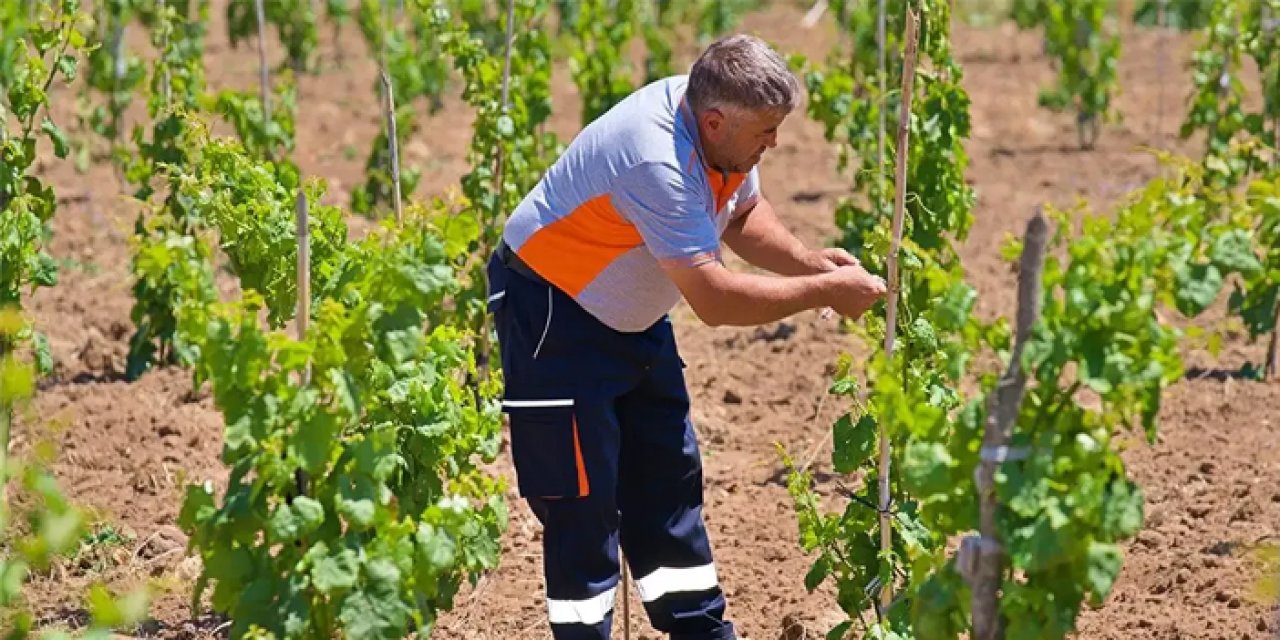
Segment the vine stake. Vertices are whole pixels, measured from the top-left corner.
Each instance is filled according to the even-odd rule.
[[[255,9],[259,35],[258,48],[260,64],[260,95],[264,130],[268,127],[270,120],[270,92],[269,75],[266,50],[266,25],[263,4],[263,0],[255,0]]]
[[[972,601],[974,640],[997,640],[1004,638],[1004,624],[999,612],[999,597],[1004,559],[997,524],[999,505],[995,490],[995,474],[1001,460],[1000,452],[1007,451],[1026,388],[1026,373],[1021,366],[1022,353],[1034,323],[1039,318],[1042,293],[1042,273],[1048,234],[1048,223],[1038,209],[1027,225],[1023,250],[1020,261],[1016,318],[1016,336],[1008,366],[989,399],[988,413],[984,428],[981,461],[976,471],[979,507],[979,536],[966,539],[970,561],[957,564],[973,566],[972,574],[967,576],[972,589]]]
[[[889,276],[885,341],[884,346],[887,358],[892,359],[894,348],[898,296],[900,285],[898,257],[902,240],[906,187],[906,173],[911,111],[917,51],[917,16],[908,6],[906,28],[900,115],[897,132],[894,212],[892,224],[892,240],[887,262]],[[879,519],[882,557],[887,561],[892,552],[892,538],[890,509],[890,446],[886,420],[881,420],[879,431]],[[893,599],[892,573],[881,583],[880,606],[882,613],[886,612]]]
[[[397,134],[397,128],[393,87],[390,77],[384,67],[380,71],[383,88],[386,96],[385,109],[392,181],[393,185],[393,197],[394,209],[397,225],[403,225],[403,216]]]

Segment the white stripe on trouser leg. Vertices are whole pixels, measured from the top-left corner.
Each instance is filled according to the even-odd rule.
[[[593,597],[582,600],[565,600],[547,599],[549,623],[554,624],[583,624],[592,625],[601,623],[613,609],[616,592],[616,586]]]
[[[637,580],[636,585],[643,602],[652,602],[670,593],[705,591],[718,587],[718,581],[714,563],[701,566],[685,568],[662,567]]]

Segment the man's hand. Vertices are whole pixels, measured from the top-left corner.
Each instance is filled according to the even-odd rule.
[[[811,265],[814,273],[821,273],[833,271],[842,266],[860,266],[860,261],[846,250],[837,247],[811,251],[806,262]]]
[[[828,306],[836,312],[855,320],[868,310],[873,304],[887,293],[887,286],[883,279],[868,272],[856,263],[855,259],[846,253],[846,257],[856,264],[840,265],[826,275],[834,281]]]

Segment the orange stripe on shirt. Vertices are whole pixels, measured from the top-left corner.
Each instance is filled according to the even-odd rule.
[[[586,201],[569,214],[538,230],[516,251],[520,258],[541,276],[571,296],[576,296],[604,269],[621,255],[643,244],[643,240],[638,230],[618,213],[610,201],[610,194],[606,193]]]
[[[715,212],[718,214],[732,196],[735,191],[740,187],[747,177],[747,173],[729,173],[726,181],[719,170],[708,169],[706,173],[710,187],[716,198]]]

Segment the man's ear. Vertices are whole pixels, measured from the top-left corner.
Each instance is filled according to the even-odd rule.
[[[702,112],[698,118],[700,127],[710,139],[717,140],[722,136],[726,124],[725,115],[720,109],[712,108]]]

